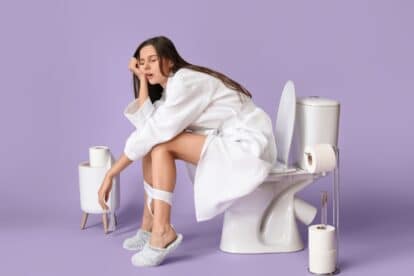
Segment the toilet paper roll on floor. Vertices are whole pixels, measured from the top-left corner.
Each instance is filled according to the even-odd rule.
[[[304,152],[305,168],[308,172],[313,173],[328,172],[334,170],[337,164],[336,155],[332,145],[328,144],[317,144],[310,146],[306,146]]]
[[[308,228],[308,240],[309,262],[309,268],[310,272],[317,274],[322,274],[333,273],[336,269],[336,258],[337,254],[336,247],[336,234],[335,227],[330,225],[325,225],[319,224],[317,225],[313,225]]]
[[[316,251],[316,250],[309,254],[309,271],[315,274],[330,274],[335,272],[336,270],[336,250],[324,251]]]

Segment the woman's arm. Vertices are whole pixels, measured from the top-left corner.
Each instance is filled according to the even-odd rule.
[[[115,162],[107,173],[107,176],[110,177],[114,177],[120,173],[123,170],[130,165],[130,164],[134,162],[127,158],[127,156],[123,153],[119,159]]]
[[[149,99],[148,84],[148,83],[144,76],[144,78],[142,79],[140,79],[140,86],[139,91],[138,104],[140,108],[144,102],[148,97]]]
[[[183,131],[195,120],[202,114],[205,108],[209,105],[214,94],[217,88],[217,81],[206,74],[191,71],[188,69],[181,69],[175,73],[174,78],[169,82],[165,101],[155,109],[148,99],[139,110],[129,104],[124,113],[127,118],[137,127],[135,131],[130,134],[125,144],[124,153],[129,160],[136,160],[141,158],[150,151],[153,146],[162,143],[171,139]]]
[[[125,168],[133,162],[126,157],[124,153],[121,156],[112,166],[107,172],[100,187],[98,191],[98,201],[101,206],[102,210],[108,210],[109,208],[106,204],[107,200],[108,202],[109,192],[111,191],[113,178],[117,175]]]
[[[148,83],[145,76],[144,72],[139,67],[137,59],[133,57],[134,58],[131,58],[128,65],[128,69],[139,78],[140,88],[139,87],[138,106],[140,107],[145,101],[149,96],[148,87]]]

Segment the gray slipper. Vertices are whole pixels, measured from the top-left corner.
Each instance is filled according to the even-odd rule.
[[[182,242],[183,235],[178,233],[176,239],[172,242],[165,248],[160,248],[152,247],[149,242],[145,244],[142,250],[132,256],[131,261],[134,266],[156,266],[160,264],[167,256],[169,254],[176,249],[178,245]]]
[[[125,239],[123,243],[123,248],[129,250],[142,250],[145,244],[149,241],[151,236],[151,232],[150,232],[143,230],[140,228],[134,236],[129,238]]]

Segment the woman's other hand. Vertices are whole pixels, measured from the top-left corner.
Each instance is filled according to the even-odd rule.
[[[109,196],[109,192],[111,191],[112,185],[113,176],[107,173],[102,183],[98,192],[98,197],[99,203],[104,211],[109,209],[107,205],[106,204],[107,201]]]
[[[145,75],[144,73],[139,66],[138,61],[135,57],[132,57],[129,62],[128,67],[129,70],[137,76],[140,80],[141,81],[145,80],[146,81]]]

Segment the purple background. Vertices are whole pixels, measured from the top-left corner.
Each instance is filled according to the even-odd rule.
[[[341,104],[340,133],[342,192],[340,266],[342,275],[388,275],[392,272],[412,272],[414,254],[413,185],[409,170],[412,157],[413,79],[414,50],[412,13],[414,6],[411,1],[243,1],[164,1],[61,1],[0,1],[1,50],[0,54],[1,130],[1,186],[0,275],[109,275],[116,273],[123,275],[195,275],[227,275],[232,272],[241,275],[307,275],[307,249],[297,253],[281,254],[240,255],[226,254],[219,250],[222,216],[198,224],[194,217],[193,191],[182,162],[178,161],[178,175],[173,208],[173,223],[184,236],[184,242],[161,267],[146,269],[133,267],[129,261],[133,253],[121,248],[122,240],[135,233],[139,224],[143,201],[141,161],[134,163],[121,174],[121,208],[119,212],[120,228],[114,233],[104,236],[99,215],[90,215],[86,230],[79,231],[80,211],[77,164],[88,158],[88,147],[108,144],[117,158],[122,152],[126,138],[133,129],[121,112],[132,97],[131,76],[127,69],[128,60],[139,42],[149,37],[162,34],[171,38],[184,58],[193,63],[208,66],[229,75],[243,84],[252,92],[254,101],[274,118],[283,84],[288,78],[295,81],[298,96],[318,95],[339,100]],[[300,195],[317,205],[320,190],[330,188],[330,177],[311,185]],[[306,242],[306,228],[301,226],[302,235]]]

